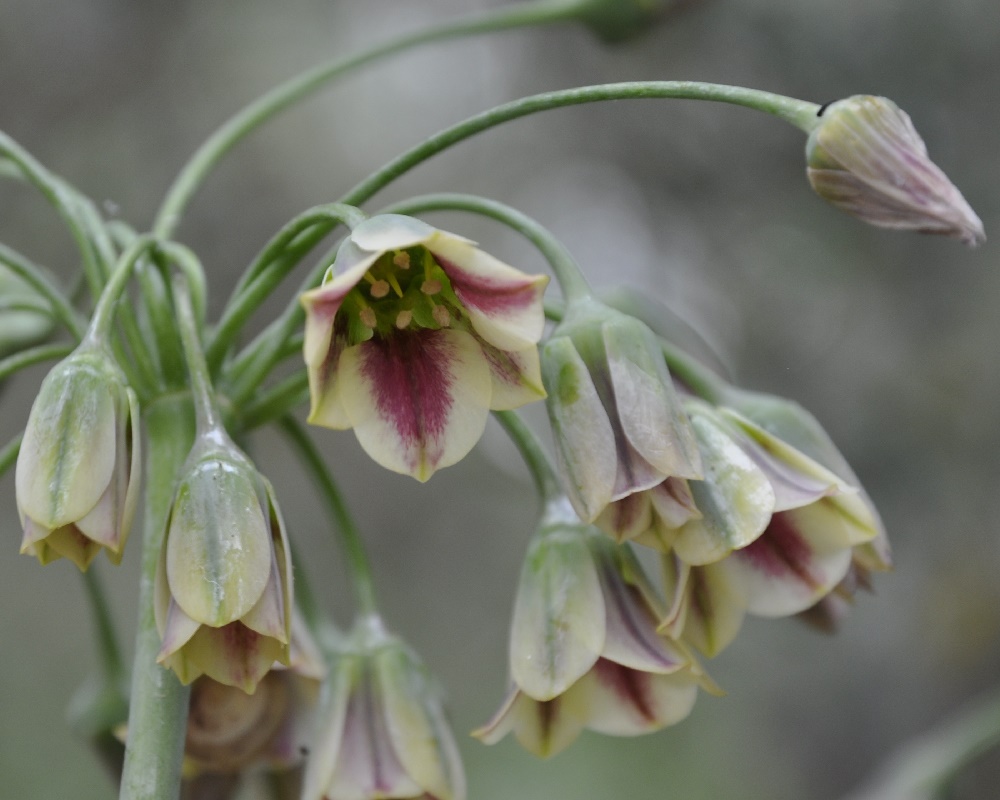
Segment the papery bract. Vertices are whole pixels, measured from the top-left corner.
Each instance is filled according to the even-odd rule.
[[[381,465],[424,481],[436,470],[462,459],[482,436],[489,410],[509,410],[545,396],[539,372],[537,344],[544,327],[542,296],[548,277],[526,275],[477,249],[472,242],[409,217],[382,214],[360,223],[343,243],[321,286],[301,296],[307,314],[304,349],[311,394],[310,423],[337,429],[353,428],[363,449]]]

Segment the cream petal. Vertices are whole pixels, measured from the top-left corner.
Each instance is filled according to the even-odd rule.
[[[109,484],[115,464],[115,404],[108,386],[108,375],[72,358],[53,369],[44,381],[31,411],[17,460],[15,481],[18,504],[23,513],[46,527],[53,529],[81,520],[97,503]]]
[[[270,669],[275,661],[288,662],[288,647],[271,637],[262,636],[239,622],[234,622],[219,628],[201,625],[179,652],[192,668],[192,672],[197,671],[221,683],[240,688],[249,694],[253,693],[257,684]],[[178,672],[179,678],[185,683],[185,677]]]
[[[512,689],[497,714],[482,728],[472,734],[489,745],[496,742],[511,731],[521,746],[540,758],[548,758],[557,754],[573,743],[582,731],[587,712],[585,695],[574,691],[575,686],[567,693],[548,701],[536,701],[516,689]]]
[[[310,424],[321,426],[336,430],[345,430],[351,428],[351,423],[340,397],[339,389],[340,383],[340,357],[344,349],[342,340],[334,340],[328,352],[328,360],[316,367],[309,367],[307,371],[310,394],[310,410],[307,420]]]
[[[691,421],[701,449],[705,475],[704,480],[690,482],[690,489],[702,517],[684,524],[673,543],[678,555],[688,563],[699,565],[718,561],[733,550],[746,546],[755,540],[765,529],[774,507],[775,494],[766,476],[709,415],[692,410]]]
[[[499,349],[512,351],[523,350],[538,343],[544,330],[545,320],[542,298],[549,279],[546,275],[527,275],[504,263],[466,242],[449,235],[439,234],[426,244],[448,277],[455,293],[469,315],[473,328],[488,342]]]
[[[749,612],[763,616],[786,616],[804,611],[835,587],[846,574],[850,566],[852,553],[851,546],[845,543],[850,533],[839,514],[817,503],[800,509],[776,513],[766,531],[756,542],[736,553],[722,565],[744,593]]]
[[[669,675],[653,674],[632,669],[602,659],[573,691],[586,692],[588,710],[587,727],[600,733],[618,736],[634,736],[658,730],[681,721],[690,714],[697,696],[698,680],[687,670]]]
[[[545,397],[546,393],[542,383],[538,350],[535,346],[519,351],[509,351],[501,350],[491,345],[484,340],[478,339],[490,371],[492,380],[491,410],[512,410]]]
[[[565,691],[592,667],[605,645],[605,612],[601,583],[590,552],[578,530],[545,535],[531,545],[522,570],[511,628],[510,670],[513,680],[531,698],[543,701],[550,700]]]
[[[604,324],[602,328],[610,380],[613,388],[615,404],[622,431],[633,449],[653,468],[662,474],[658,483],[667,477],[702,478],[701,461],[694,435],[674,390],[663,358],[652,334],[641,322],[627,319]]]
[[[343,736],[349,698],[358,679],[360,667],[359,658],[341,655],[337,660],[329,677],[322,701],[323,705],[319,718],[319,724],[304,773],[302,800],[324,800],[331,785]]]
[[[206,458],[189,470],[177,490],[166,540],[166,566],[171,595],[190,617],[204,624],[218,628],[246,615],[260,599],[271,573],[271,542],[257,489],[245,469],[218,458]]]
[[[386,339],[375,339],[345,350],[341,358],[340,385],[341,398],[361,446],[376,462],[389,469],[426,481],[436,469],[456,463],[470,451],[482,434],[487,420],[491,393],[490,371],[482,350],[471,335],[457,330],[444,329],[401,333]]]
[[[61,557],[71,560],[82,572],[86,570],[102,548],[100,544],[93,541],[79,531],[75,525],[67,525],[56,529],[43,539],[34,543],[26,545],[22,544],[21,553],[35,555],[43,566]]]
[[[447,234],[416,218],[398,214],[380,214],[363,221],[353,228],[349,240],[362,250],[380,254],[390,251],[403,249],[423,244],[436,237],[447,236],[463,241],[460,237]]]
[[[441,710],[436,694],[426,678],[422,665],[402,646],[386,647],[375,656],[378,685],[383,700],[387,729],[394,751],[405,771],[423,791],[439,800],[465,800],[465,779],[458,750]]]
[[[647,531],[653,523],[653,507],[649,496],[652,489],[644,492],[633,493],[611,503],[602,511],[595,522],[596,526],[616,539],[619,543],[634,539]]]
[[[586,365],[568,337],[555,337],[546,343],[543,350],[542,371],[544,384],[549,396],[547,407],[556,445],[556,454],[572,506],[585,522],[592,522],[611,501],[617,474],[615,434]]]
[[[158,619],[158,627],[161,632],[161,647],[157,656],[157,661],[162,662],[179,651],[194,636],[201,624],[187,615],[174,601],[170,600],[164,614],[162,624]]]
[[[685,586],[685,605],[684,622],[681,633],[684,641],[691,644],[708,657],[715,657],[734,640],[742,625],[746,610],[746,602],[740,589],[720,564],[713,564],[700,567],[692,567]]]
[[[678,528],[690,520],[698,519],[702,516],[692,496],[689,483],[682,478],[671,477],[646,492],[654,511],[660,522],[668,528]]]

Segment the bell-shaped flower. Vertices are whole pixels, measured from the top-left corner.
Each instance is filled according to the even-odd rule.
[[[260,680],[254,693],[248,694],[236,687],[220,683],[204,675],[192,682],[184,750],[183,773],[187,779],[204,774],[234,774],[258,765],[284,770],[300,765],[308,750],[321,683],[326,671],[322,656],[298,614],[293,616],[289,665],[278,663]]]
[[[610,503],[656,486],[671,477],[701,478],[702,468],[694,434],[677,397],[659,345],[653,333],[641,322],[589,298],[570,304],[566,316],[542,349],[542,373],[548,395],[546,403],[556,444],[557,459],[568,496],[581,519],[592,523]]]
[[[319,718],[319,723],[304,776],[303,800],[353,800],[415,798],[430,800],[464,800],[465,780],[459,754],[442,709],[439,694],[416,655],[397,638],[386,633],[379,619],[371,617],[360,620],[354,631],[336,647]]]
[[[926,147],[907,114],[887,98],[859,95],[835,102],[820,110],[820,117],[807,142],[808,178],[815,191],[833,205],[868,223],[881,227],[947,235],[974,246],[986,240],[982,222],[947,176],[929,159]]]
[[[373,459],[388,468],[426,481],[436,469],[456,463],[470,451],[482,434],[490,410],[509,410],[543,397],[537,348],[544,326],[542,296],[548,277],[526,275],[476,248],[472,242],[408,217],[386,214],[361,222],[343,243],[321,286],[302,295],[301,301],[306,311],[304,355],[309,377],[311,401],[310,423],[337,429],[353,428],[360,444]]]
[[[197,438],[176,489],[159,562],[155,593],[156,621],[163,641],[157,660],[174,671],[185,684],[203,675],[251,694],[275,661],[288,664],[292,605],[292,577],[288,541],[271,485],[221,430],[213,429]]]
[[[545,758],[569,746],[584,728],[611,735],[630,736],[658,730],[686,718],[695,701],[698,687],[713,688],[684,647],[656,633],[664,612],[652,587],[628,546],[617,546],[593,528],[580,525],[569,508],[549,515],[527,554],[519,586],[511,632],[510,666],[512,686],[498,713],[474,735],[491,745],[511,731],[526,749]]]
[[[32,407],[18,457],[16,469],[16,498],[23,531],[21,553],[35,556],[43,565],[64,556],[84,571],[103,547],[112,563],[120,562],[133,517],[139,490],[141,462],[138,400],[112,356],[100,346],[87,341],[48,374]]]

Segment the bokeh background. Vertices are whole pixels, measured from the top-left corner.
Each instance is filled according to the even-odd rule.
[[[507,628],[520,561],[535,519],[535,501],[516,456],[493,428],[471,457],[421,487],[366,460],[350,433],[316,432],[365,530],[388,622],[417,646],[446,689],[475,800],[551,798],[833,800],[857,789],[902,745],[997,687],[1000,672],[1000,539],[998,535],[1000,275],[994,242],[972,252],[952,241],[874,231],[813,197],[804,178],[801,133],[773,119],[742,109],[672,101],[641,101],[581,107],[516,121],[441,155],[376,198],[370,207],[426,191],[463,190],[501,199],[536,217],[566,242],[593,283],[642,285],[698,327],[746,386],[795,398],[816,413],[853,465],[883,514],[895,548],[896,572],[880,576],[836,637],[817,635],[794,621],[749,620],[737,642],[708,666],[728,697],[702,697],[687,722],[636,741],[587,734],[554,761],[540,764],[509,741],[488,749],[463,736],[490,716],[504,691]],[[178,234],[206,263],[215,310],[236,276],[279,225],[309,205],[333,200],[379,164],[446,124],[521,95],[575,85],[636,79],[696,79],[753,86],[821,102],[857,93],[885,94],[909,111],[935,159],[961,188],[992,234],[999,232],[1000,6],[992,0],[705,0],[640,39],[611,48],[574,24],[434,45],[364,69],[268,125],[228,157],[195,200]],[[314,63],[495,2],[447,0],[283,1],[0,0],[0,125],[50,167],[136,227],[146,228],[175,170],[211,130],[255,95]],[[10,473],[0,484],[5,547],[0,555],[0,798],[107,798],[114,788],[64,722],[67,702],[96,663],[80,579],[67,561],[44,569],[16,553],[20,536]],[[264,432],[253,443],[261,466],[274,480],[315,589],[345,623],[351,610],[343,572],[318,501],[277,435]],[[0,185],[0,238],[69,280],[77,263],[71,241],[50,209],[28,189],[8,181]],[[440,214],[430,219],[478,239],[498,257],[532,271],[544,264],[519,238],[483,221]],[[127,643],[134,628],[139,536],[118,571],[97,563],[113,594],[115,618]],[[0,388],[2,440],[19,431],[44,370],[33,369]],[[955,799],[1000,797],[1000,757],[975,761],[956,786]]]

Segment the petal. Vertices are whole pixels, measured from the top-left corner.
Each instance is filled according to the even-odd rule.
[[[424,243],[443,232],[417,218],[394,214],[380,214],[361,222],[353,228],[349,239],[363,251],[376,252],[380,255],[385,252],[403,249]]]
[[[238,621],[218,628],[201,625],[191,638],[175,656],[181,656],[188,665],[192,673],[204,674],[221,683],[240,688],[249,694],[255,690],[257,684],[276,661],[288,662],[288,648],[274,638],[263,636],[251,630]],[[185,676],[178,671],[178,677],[186,683]]]
[[[54,529],[81,519],[96,505],[110,482],[115,462],[115,408],[106,373],[71,357],[53,370],[44,381],[31,411],[17,460],[15,484],[18,503],[23,513],[45,527]]]
[[[661,523],[670,528],[680,527],[689,520],[701,518],[701,514],[697,507],[690,489],[690,485],[686,480],[675,477],[671,477],[647,492],[655,512]]]
[[[664,556],[664,582],[674,598],[674,605],[661,627],[663,631],[692,645],[709,658],[716,656],[734,640],[741,627],[745,614],[745,602],[741,591],[728,573],[717,564],[695,567],[687,565],[673,554]]]
[[[161,647],[157,656],[157,661],[161,663],[179,651],[194,636],[201,624],[187,615],[176,603],[170,600],[163,621],[158,626],[161,630]],[[192,676],[188,682],[197,676]]]
[[[572,690],[586,693],[588,710],[587,728],[607,735],[630,736],[651,732],[676,723],[688,716],[695,702],[699,683],[696,677],[688,670],[668,675],[649,673],[633,669],[602,659],[588,675]]]
[[[482,350],[471,335],[457,330],[444,329],[406,332],[383,339],[376,338],[343,351],[339,378],[341,398],[360,444],[375,461],[389,469],[426,481],[436,469],[456,463],[472,449],[484,430],[490,404],[491,386],[490,372]]]
[[[694,435],[673,388],[671,379],[659,348],[648,328],[637,320],[624,318],[602,326],[608,369],[621,428],[630,445],[649,465],[662,474],[661,480],[669,476],[698,478],[702,476],[701,461]]]
[[[601,586],[592,556],[583,538],[577,530],[563,533],[549,534],[533,543],[525,560],[520,580],[511,629],[510,669],[513,680],[529,696],[537,700],[549,700],[562,693],[593,666],[605,644],[605,612]]]
[[[344,349],[344,341],[335,337],[330,345],[326,359],[319,366],[307,368],[310,396],[310,410],[307,420],[310,424],[321,426],[336,430],[344,430],[352,427],[340,397],[339,391],[340,379],[339,372],[341,355]]]
[[[702,518],[684,523],[673,543],[678,555],[690,564],[698,565],[720,560],[733,550],[747,546],[765,530],[774,506],[775,494],[766,476],[745,453],[708,415],[692,410],[691,419],[701,449],[705,475],[704,480],[690,482],[691,492]]]
[[[775,510],[780,511],[807,505],[825,496],[856,493],[857,487],[842,480],[835,474],[782,440],[730,409],[720,408],[717,413],[726,423],[726,429],[734,439],[767,475],[776,494]]]
[[[634,493],[610,503],[594,522],[601,530],[607,533],[620,543],[636,538],[647,531],[653,523],[653,507],[649,496],[652,490]]]
[[[467,241],[440,232],[426,244],[450,280],[455,293],[464,306],[477,333],[494,346],[503,350],[522,350],[538,343],[544,330],[545,320],[542,298],[549,279],[546,275],[527,275],[480,250]]]
[[[465,779],[458,750],[434,692],[427,679],[422,665],[401,646],[383,648],[375,657],[378,684],[384,703],[384,710],[388,731],[395,753],[406,772],[424,792],[439,800],[463,800],[465,796]]]
[[[177,490],[166,539],[166,566],[171,596],[191,618],[213,627],[220,627],[243,617],[257,604],[268,582],[272,567],[271,542],[256,486],[245,469],[219,458],[208,458],[196,464],[185,476]]]
[[[542,371],[545,387],[549,395],[547,408],[555,439],[557,460],[573,507],[585,522],[592,522],[611,501],[617,473],[615,434],[586,365],[569,337],[555,337],[545,344],[542,355]]]
[[[491,373],[492,389],[490,409],[495,410],[512,410],[545,397],[546,393],[542,383],[538,350],[534,345],[526,349],[518,351],[501,350],[491,345],[484,340],[478,339]]]
[[[850,531],[840,515],[820,502],[804,508],[775,514],[766,532],[753,544],[735,553],[723,565],[745,594],[748,611],[763,616],[785,616],[804,611],[835,587],[847,573],[851,562]]]
[[[528,751],[541,758],[548,758],[562,751],[576,739],[582,730],[587,709],[585,696],[572,691],[548,701],[535,701],[515,688],[510,691],[496,715],[485,725],[471,734],[487,744],[494,744],[509,732],[513,732],[518,742]]]
[[[101,545],[93,541],[79,531],[75,525],[67,525],[56,529],[40,540],[33,542],[22,542],[20,553],[36,556],[41,564],[45,565],[61,557],[71,560],[81,571],[85,571],[101,549]]]
[[[321,800],[328,796],[341,744],[349,697],[358,677],[360,667],[359,658],[341,655],[337,660],[329,677],[322,701],[323,705],[319,718],[319,724],[306,765],[303,781],[302,800]]]
[[[606,634],[602,659],[639,671],[665,674],[677,671],[691,663],[685,654],[656,633],[660,619],[638,588],[626,582],[615,564],[616,557],[609,554],[599,561],[599,572],[605,600]],[[640,569],[637,563],[633,562],[632,570]],[[609,544],[608,548],[616,547]]]

